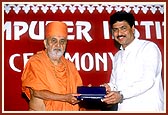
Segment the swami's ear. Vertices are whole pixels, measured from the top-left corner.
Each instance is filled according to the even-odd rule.
[[[44,43],[45,48],[47,48],[47,40],[46,39],[43,41]]]

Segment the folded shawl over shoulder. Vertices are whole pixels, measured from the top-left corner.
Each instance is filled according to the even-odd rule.
[[[29,60],[25,67],[24,72],[23,70],[21,81],[22,79],[22,90],[27,96],[30,100],[30,92],[28,87],[30,87],[35,90],[48,90],[55,93],[62,94],[73,93],[77,93],[77,86],[82,86],[82,81],[80,76],[74,64],[62,56],[61,59],[63,63],[57,66],[54,65],[50,60],[45,51],[40,51],[29,59]],[[44,101],[46,108],[46,110],[52,111],[53,110],[61,111],[63,110],[68,111],[79,110],[79,106],[76,104],[77,105],[72,105],[66,102],[56,101],[45,101],[47,100]]]

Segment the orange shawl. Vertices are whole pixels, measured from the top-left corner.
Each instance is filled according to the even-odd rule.
[[[25,87],[31,87],[32,89],[39,90],[48,90],[55,93],[63,94],[72,93],[76,93],[77,91],[77,86],[81,86],[82,85],[82,81],[80,76],[78,72],[73,63],[66,59],[62,56],[61,61],[62,59],[63,64],[58,66],[56,66],[53,64],[51,62],[45,51],[40,51],[35,55],[30,58],[22,74],[22,79],[21,77],[22,83],[22,90],[27,96],[30,100],[30,92],[28,88]],[[77,105],[72,105],[66,102],[56,101],[44,101],[46,108],[46,110],[51,111],[77,111],[79,110],[79,106],[76,104]]]

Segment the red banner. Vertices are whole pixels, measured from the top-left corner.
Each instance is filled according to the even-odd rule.
[[[47,23],[51,21],[61,20],[65,22],[68,26],[68,43],[65,55],[66,58],[75,63],[76,66],[82,78],[84,85],[92,84],[96,86],[101,84],[105,82],[108,82],[111,74],[113,57],[117,50],[117,49],[114,45],[114,41],[109,31],[109,27],[108,23],[110,15],[117,11],[124,10],[128,12],[132,12],[134,14],[136,21],[136,36],[142,39],[146,39],[155,42],[159,47],[162,53],[163,59],[163,71],[164,69],[164,28],[165,18],[164,14],[165,4],[163,3],[157,3],[148,4],[132,3],[126,4],[109,2],[91,3],[93,2],[87,3],[78,2],[66,3],[35,3],[31,2],[26,4],[3,3],[3,15],[4,19],[3,21],[4,25],[3,40],[3,62],[4,66],[3,85],[4,111],[20,111],[27,110],[28,105],[24,97],[21,92],[21,77],[22,71],[26,63],[30,57],[38,51],[44,49],[43,41],[44,39],[44,28]]]

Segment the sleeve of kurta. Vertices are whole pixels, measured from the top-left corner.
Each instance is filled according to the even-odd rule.
[[[110,87],[112,91],[117,91],[118,90],[115,79],[113,76],[114,71],[113,73],[114,69],[113,68],[112,70],[112,74],[111,72],[110,80],[108,84]],[[113,66],[112,67],[114,68],[115,62],[115,60],[114,62],[115,58],[113,58],[112,63]]]
[[[30,93],[29,88],[35,89],[38,90],[46,89],[47,86],[45,85],[46,79],[44,67],[42,65],[40,61],[36,60],[29,60],[25,67],[24,71],[23,71],[21,79],[22,81],[22,91],[26,94],[29,99],[30,99]]]

